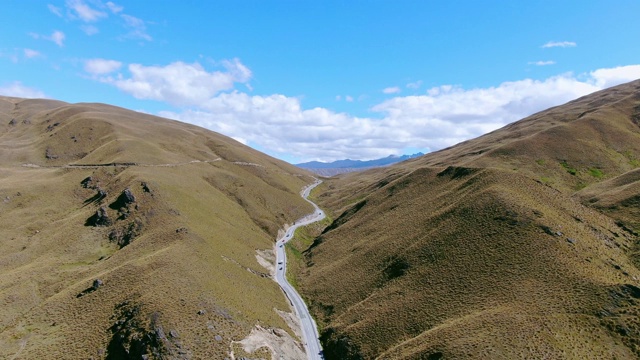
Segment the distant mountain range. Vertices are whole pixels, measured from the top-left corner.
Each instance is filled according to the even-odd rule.
[[[371,160],[355,160],[347,159],[330,162],[325,162],[313,161],[294,165],[311,171],[317,174],[325,176],[331,176],[343,173],[363,170],[365,169],[386,166],[406,160],[425,155],[420,152],[415,154],[398,156],[393,155],[383,158]]]

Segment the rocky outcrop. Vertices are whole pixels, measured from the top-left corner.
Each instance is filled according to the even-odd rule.
[[[117,305],[112,318],[113,324],[109,329],[112,335],[107,347],[106,360],[149,359],[190,359],[191,355],[178,341],[178,334],[176,330],[170,330],[168,338],[160,321],[160,314],[156,312],[152,313],[149,322],[143,314],[142,305],[128,300]],[[148,322],[149,326],[145,326]]]
[[[113,229],[109,234],[109,240],[117,244],[121,248],[125,247],[131,243],[133,239],[141,234],[143,229],[143,223],[139,220],[135,220],[124,226]]]
[[[84,290],[76,296],[78,298],[94,292],[104,285],[103,281],[100,279],[95,279],[92,284],[91,286]]]
[[[109,205],[110,209],[118,210],[119,215],[118,219],[121,220],[127,219],[130,215],[132,210],[136,206],[132,206],[136,203],[136,199],[132,191],[127,187],[119,196],[114,202]]]
[[[108,215],[107,210],[104,206],[97,209],[95,214],[88,218],[85,223],[85,226],[110,226],[113,222]]]

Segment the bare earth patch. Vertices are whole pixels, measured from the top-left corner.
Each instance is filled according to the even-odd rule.
[[[294,333],[299,340],[303,338],[301,329],[300,320],[294,312],[287,312],[276,309],[274,309],[285,321],[289,327]]]
[[[232,360],[235,360],[234,348],[234,344],[239,344],[244,352],[250,354],[255,352],[259,349],[265,347],[270,351],[272,359],[306,359],[306,355],[300,343],[285,331],[281,329],[264,328],[259,325],[257,325],[246,338],[238,342],[231,342],[231,350],[229,354]]]
[[[259,264],[263,267],[268,270],[270,275],[273,277],[275,273],[275,254],[273,249],[266,249],[264,250],[256,250],[256,259]]]

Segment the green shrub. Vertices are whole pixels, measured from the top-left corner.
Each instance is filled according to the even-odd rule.
[[[593,177],[598,178],[598,179],[603,177],[604,175],[604,174],[600,169],[596,168],[590,168],[589,170],[589,174]]]
[[[566,171],[572,175],[576,175],[577,173],[577,169],[570,166],[566,161],[561,161],[560,164]]]

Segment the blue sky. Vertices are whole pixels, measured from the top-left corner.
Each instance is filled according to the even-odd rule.
[[[77,0],[25,1],[6,0],[0,17],[0,94],[23,97],[47,97],[69,102],[103,102],[199,125],[232,137],[269,154],[293,162],[344,159],[370,159],[395,154],[432,151],[475,137],[541,110],[606,87],[640,78],[640,34],[640,1],[309,1],[125,1]]]

